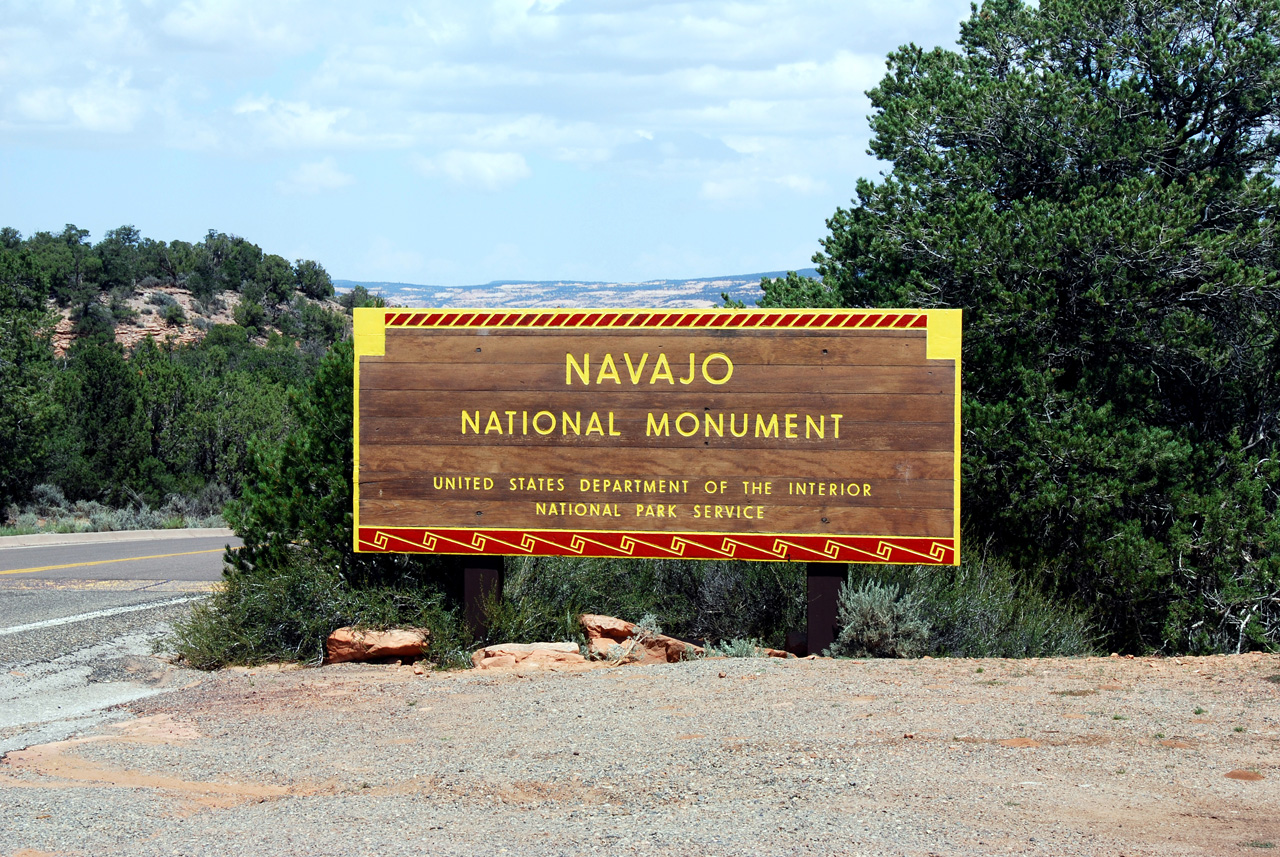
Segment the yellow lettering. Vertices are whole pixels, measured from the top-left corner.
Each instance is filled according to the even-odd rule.
[[[733,373],[733,365],[729,357],[722,353],[717,352],[709,355],[702,361],[701,370],[703,378],[709,383],[713,385],[722,385],[728,382]],[[708,371],[708,363],[716,359],[722,360],[726,366],[725,374],[721,378],[717,379],[713,378]]]
[[[690,437],[697,433],[699,426],[698,416],[690,412],[682,412],[677,418],[675,423],[676,429],[682,437]],[[683,420],[686,418],[692,419],[693,424],[692,428],[687,431],[683,428]]]
[[[665,354],[660,354],[649,382],[651,385],[656,383],[660,378],[664,378],[668,383],[674,385],[675,381],[669,363]]]
[[[608,417],[608,434],[615,437],[621,436],[621,432],[615,430],[614,421],[615,417],[613,412],[609,412]]]
[[[826,416],[820,416],[820,422],[815,423],[811,415],[805,415],[806,422],[805,435],[806,439],[810,439],[811,431],[817,433],[819,439],[825,438],[825,426]]]
[[[606,353],[601,365],[596,381],[597,386],[605,380],[612,380],[620,386],[621,382],[616,365],[612,356],[610,353]]]
[[[712,430],[714,429],[719,437],[724,437],[724,413],[717,414],[718,423],[713,423],[711,413],[705,413],[705,436],[709,437]]]
[[[633,368],[633,365],[629,353],[624,352],[624,359],[630,380],[633,385],[638,385],[649,355],[647,352],[642,355],[639,365]]]
[[[736,428],[736,415],[730,414],[730,432],[733,437],[740,438],[746,436],[749,428],[749,419],[748,415],[744,414],[744,425],[742,431],[738,432]]]
[[[842,414],[830,414],[833,420],[834,432],[834,438],[838,439],[840,437],[839,430],[839,423],[843,416]]]
[[[593,433],[593,432],[602,436],[604,435],[604,430],[597,412],[592,411],[586,431],[587,436]]]
[[[771,415],[768,423],[765,422],[762,415],[756,414],[755,437],[778,437],[778,420],[776,414]]]
[[[662,418],[660,423],[655,420],[654,414],[651,412],[647,414],[646,432],[646,436],[669,436],[669,417],[667,413],[662,413]]]
[[[504,411],[505,415],[508,417],[507,424],[507,434],[509,435],[514,434],[513,427],[513,421],[514,415],[518,412],[514,411]]]
[[[572,375],[576,373],[584,385],[590,385],[589,371],[590,355],[588,353],[583,355],[583,361],[580,366],[571,354],[566,354],[566,385],[571,385],[572,381]]]
[[[786,438],[798,438],[797,428],[798,414],[786,414],[785,417],[784,433]]]
[[[555,430],[556,422],[554,414],[545,410],[535,413],[533,420],[533,426],[536,433],[545,436],[550,434]],[[550,426],[544,430],[540,425],[540,419],[545,416],[550,419]]]
[[[567,435],[571,425],[576,435],[581,435],[581,412],[576,412],[575,417],[571,419],[568,413],[562,411],[561,418],[561,427],[562,435]]]
[[[462,424],[461,433],[466,434],[468,425],[471,425],[473,433],[480,434],[480,418],[478,410],[474,412],[474,416],[472,419],[465,410],[461,412],[461,416]]]
[[[689,358],[689,373],[687,378],[681,378],[679,382],[683,385],[687,385],[692,383],[695,377],[695,357],[694,353],[690,353]]]
[[[498,419],[497,412],[491,411],[490,416],[486,424],[485,433],[497,432],[498,434],[502,434],[502,429],[500,420]]]

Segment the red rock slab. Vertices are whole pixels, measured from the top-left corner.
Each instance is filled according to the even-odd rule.
[[[635,624],[613,617],[595,614],[582,614],[578,619],[589,640],[597,638],[607,638],[617,642],[622,642],[634,636],[636,629]]]
[[[325,664],[329,664],[353,661],[364,661],[390,657],[418,657],[428,649],[430,631],[424,628],[404,629],[394,629],[383,631],[364,631],[349,627],[336,629],[327,639]]]
[[[624,646],[626,650],[619,662],[649,664],[679,662],[689,657],[705,654],[705,649],[662,634],[639,636],[636,624],[613,617],[594,614],[584,614],[579,617],[579,621],[587,637],[588,648],[593,657],[608,658],[616,645]]]
[[[519,644],[510,643],[488,646],[473,652],[471,660],[476,669],[500,669],[518,667],[524,668],[549,669],[586,666],[587,662],[578,649],[577,644],[570,642]]]

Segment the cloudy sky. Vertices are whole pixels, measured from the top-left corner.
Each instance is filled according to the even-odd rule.
[[[875,177],[883,167],[867,155],[866,91],[883,77],[885,53],[904,43],[952,46],[969,0],[482,0],[359,3],[315,0],[101,0],[0,0],[0,222],[29,234],[74,223],[100,238],[106,229],[131,223],[151,238],[199,240],[209,228],[245,236],[271,253],[317,259],[337,278],[457,285],[504,279],[637,280],[754,272],[807,266],[834,208],[849,202],[858,176]]]

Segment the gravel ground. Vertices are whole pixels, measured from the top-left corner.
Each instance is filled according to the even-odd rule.
[[[199,684],[122,706],[129,718],[71,740],[10,752],[0,763],[0,854],[239,855],[579,854],[750,855],[1118,855],[1263,854],[1280,845],[1280,656],[1244,655],[1210,658],[867,661],[727,659],[571,673],[429,673],[419,676],[408,666],[341,665],[314,669],[256,669],[187,676]]]

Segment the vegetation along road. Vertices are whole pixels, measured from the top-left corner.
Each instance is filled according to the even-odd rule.
[[[0,538],[0,710],[0,752],[65,735],[103,719],[106,707],[153,694],[167,686],[170,673],[167,665],[151,656],[152,642],[163,633],[168,621],[213,587],[221,576],[223,548],[240,542],[226,530],[177,530],[156,532],[74,534]]]

